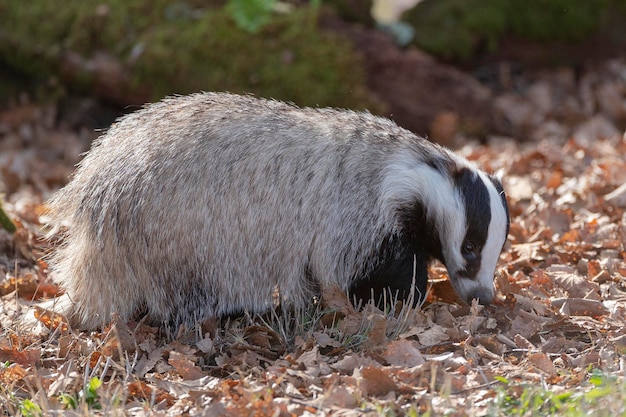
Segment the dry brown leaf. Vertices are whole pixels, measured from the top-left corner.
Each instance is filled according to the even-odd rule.
[[[17,278],[15,277],[11,277],[0,284],[0,296],[8,294],[14,291],[17,291],[18,296],[23,299],[28,301],[54,297],[62,294],[62,291],[55,285],[49,283],[32,273],[27,273]]]
[[[497,294],[505,297],[510,295],[513,290],[513,286],[511,282],[511,278],[509,272],[504,270],[504,267],[496,272],[494,280],[494,284],[497,290]]]
[[[345,386],[335,386],[330,389],[326,391],[324,399],[324,405],[350,409],[355,408],[358,404],[354,394]]]
[[[23,366],[18,363],[15,363],[5,368],[0,368],[0,381],[4,386],[9,386],[21,380],[27,376],[28,372]]]
[[[38,306],[34,306],[34,317],[48,328],[48,329],[53,330],[59,329],[63,334],[69,330],[69,325],[66,318],[59,314],[49,310],[44,309]]]
[[[365,349],[380,349],[384,347],[387,341],[387,336],[386,334],[388,321],[386,315],[379,313],[372,313],[367,315],[365,318],[368,324],[368,329],[367,338],[363,344]]]
[[[322,348],[327,347],[337,348],[341,347],[341,342],[332,337],[326,332],[321,331],[313,332],[313,336],[318,346]]]
[[[579,355],[574,355],[567,357],[569,363],[571,367],[575,369],[579,369],[587,367],[590,365],[598,366],[600,363],[600,356],[598,352],[592,351],[590,352],[585,352]]]
[[[476,334],[479,329],[488,321],[487,317],[480,313],[484,310],[484,306],[478,304],[478,300],[473,300],[472,304],[470,307],[470,314],[459,318],[458,323],[461,330],[467,334],[472,335]]]
[[[377,397],[381,397],[399,389],[393,379],[385,369],[378,367],[366,367],[361,370],[361,389],[365,395]]]
[[[169,356],[168,363],[173,366],[182,378],[186,380],[194,380],[199,379],[207,375],[201,370],[194,362],[186,357],[182,354],[175,351],[170,351]]]
[[[449,340],[450,338],[445,328],[434,323],[431,327],[425,330],[421,333],[417,335],[420,345],[425,346],[431,346],[436,345],[442,342]]]
[[[525,338],[525,339],[529,339],[536,335],[539,331],[543,329],[543,325],[544,323],[538,320],[528,319],[534,316],[525,315],[525,316],[518,315],[513,319],[509,333],[514,339],[517,334]]]
[[[469,363],[475,366],[481,363],[481,359],[485,359],[486,362],[499,362],[503,359],[498,355],[493,353],[480,344],[474,345],[471,337],[463,346],[464,355]]]
[[[128,326],[124,320],[115,312],[112,316],[113,320],[110,328],[110,332],[117,340],[117,342],[122,351],[134,352],[136,350],[137,346],[133,333]]]
[[[244,339],[252,346],[258,347],[269,354],[269,356],[274,356],[274,353],[271,353],[272,350],[277,349],[281,350],[282,341],[277,332],[266,326],[258,325],[254,325],[250,326],[247,326],[244,331]]]
[[[452,285],[448,279],[443,280],[439,279],[440,280],[430,280],[429,282],[432,284],[430,293],[429,294],[429,301],[438,301],[451,304],[463,304],[463,302],[457,294]]]
[[[5,362],[16,363],[25,367],[29,367],[35,365],[40,362],[42,352],[40,348],[31,348],[18,351],[18,350],[10,348],[6,348],[2,347],[0,350],[0,362]]]
[[[364,322],[365,320],[362,313],[356,313],[356,312],[346,316],[339,322],[338,327],[342,334],[349,336],[360,334],[366,329],[366,325]]]
[[[391,342],[387,345],[387,349],[381,354],[382,358],[390,365],[403,367],[407,368],[417,366],[423,364],[425,360],[422,354],[412,341],[406,340],[398,340]]]
[[[578,298],[569,298],[567,299],[560,298],[552,300],[552,304],[559,309],[560,313],[566,316],[580,316],[601,317],[609,314],[609,310],[600,302],[602,301]]]
[[[151,387],[144,382],[140,381],[135,381],[128,384],[127,387],[128,393],[130,398],[134,398],[143,401],[152,401],[153,397],[153,391],[156,389],[156,394],[154,399],[157,404],[164,402],[170,407],[176,400],[174,396],[162,390],[160,390]]]
[[[134,352],[137,347],[135,340],[130,330],[124,321],[117,314],[113,314],[113,321],[105,331],[107,333],[107,337],[106,341],[99,351],[93,353],[100,353],[114,359],[118,359],[123,356],[124,352]],[[92,361],[94,360],[92,354]]]
[[[623,355],[626,354],[626,335],[619,335],[619,336],[612,338],[610,341],[613,345],[619,354]]]
[[[599,293],[600,289],[598,283],[591,282],[587,279],[576,274],[575,270],[573,268],[565,266],[551,266],[545,270],[546,275],[550,277],[556,283],[567,292],[571,298],[581,298],[599,300],[600,296]]]
[[[352,374],[354,370],[363,367],[380,366],[377,362],[370,358],[357,354],[349,354],[344,356],[336,362],[328,365],[333,369],[341,372],[345,374]]]
[[[535,351],[536,347],[527,339],[520,334],[519,333],[515,334],[514,339],[515,343],[518,348],[523,349],[530,351]]]
[[[199,350],[205,354],[214,354],[215,352],[215,344],[212,338],[208,337],[198,340],[195,344],[195,345]]]
[[[602,270],[602,268],[599,261],[597,260],[590,260],[586,262],[587,270],[587,279],[590,280],[594,277],[598,275]]]
[[[477,342],[491,352],[499,356],[503,355],[507,350],[507,346],[500,342],[495,335],[486,334],[488,335],[478,335],[474,338]]]
[[[145,374],[154,369],[157,364],[162,361],[166,350],[165,346],[161,347],[143,351],[148,353],[143,355],[142,355],[139,360],[135,368],[134,373],[139,377],[143,377]]]
[[[514,294],[516,303],[520,310],[517,314],[524,314],[524,312],[533,312],[540,316],[549,315],[549,310],[547,306],[545,301],[532,299],[523,295],[518,294]]]
[[[546,353],[540,352],[535,353],[528,354],[528,359],[530,363],[531,363],[538,369],[552,377],[557,375],[557,372],[552,361]]]
[[[325,286],[322,290],[321,302],[324,308],[339,312],[345,315],[351,314],[355,311],[353,306],[346,294],[346,293],[337,286]]]
[[[321,361],[322,361],[318,346],[313,346],[312,349],[301,354],[295,361],[300,364],[305,368],[316,368]]]
[[[545,259],[545,255],[548,251],[546,247],[545,242],[541,241],[536,242],[516,244],[511,246],[511,250],[518,255],[518,260],[524,260],[541,261]]]
[[[89,364],[91,369],[95,369],[98,364],[102,359],[103,356],[101,352],[97,351],[93,352],[89,355]]]

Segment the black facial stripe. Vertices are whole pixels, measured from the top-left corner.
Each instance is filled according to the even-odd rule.
[[[456,172],[454,177],[455,185],[459,191],[464,202],[467,228],[466,234],[462,245],[468,241],[472,242],[476,249],[475,256],[470,258],[466,257],[466,269],[459,274],[465,278],[474,279],[479,271],[481,262],[481,252],[487,240],[489,226],[491,219],[491,211],[489,191],[477,173],[467,168],[462,168]]]

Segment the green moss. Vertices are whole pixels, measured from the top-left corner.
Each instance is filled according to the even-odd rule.
[[[181,22],[164,27],[147,35],[142,41],[151,45],[138,60],[136,66],[136,83],[142,84],[151,80],[178,80],[176,91],[167,83],[152,86],[156,96],[173,93],[185,93],[201,90],[214,90],[238,92],[254,92],[263,96],[293,100],[303,105],[327,105],[333,102],[337,105],[353,104],[342,97],[350,94],[349,88],[358,86],[355,80],[350,80],[357,65],[346,42],[318,31],[309,25],[306,10],[278,18],[262,28],[258,34],[253,35],[236,28],[224,10],[204,14],[202,18],[186,29],[187,23]],[[171,60],[171,51],[178,51],[176,60]]]
[[[150,92],[149,99],[154,100],[173,93],[181,94],[203,90],[250,92],[258,95],[293,101],[301,105],[361,108],[373,105],[367,99],[362,66],[347,40],[316,28],[315,8],[303,7],[286,14],[272,14],[269,22],[253,34],[238,28],[222,1],[209,2],[197,0],[178,2],[163,0],[111,0],[105,3],[98,0],[66,0],[61,8],[53,2],[24,2],[14,0],[0,5],[0,28],[4,28],[1,36],[11,42],[0,42],[0,46],[17,43],[17,47],[0,47],[0,59],[19,71],[38,76],[58,72],[59,50],[70,50],[89,60],[96,52],[106,51],[123,64],[132,77],[132,88]],[[89,85],[88,77],[78,84]]]
[[[510,35],[538,42],[560,41],[575,42],[583,40],[599,30],[604,18],[618,7],[621,0],[525,0],[426,0],[404,15],[404,19],[414,26],[416,31],[415,42],[421,48],[445,59],[465,59],[477,53],[494,51],[502,37]]]
[[[581,41],[591,34],[598,28],[602,14],[611,1],[601,0],[588,1],[584,0],[534,0],[530,2],[518,2],[512,1],[507,5],[511,32],[517,35],[539,41],[559,40],[564,41]]]
[[[52,2],[35,2],[31,5],[17,0],[10,0],[6,2],[0,2],[0,58],[10,66],[19,70],[23,70],[30,75],[40,75],[48,73],[52,70],[49,57],[56,55],[61,47],[60,42],[66,38],[73,13],[64,8],[58,8],[53,20],[48,16],[55,12]],[[50,40],[44,43],[39,42],[40,38]]]
[[[371,15],[371,11],[373,2],[372,0],[324,0],[323,4],[331,8],[343,19],[350,22],[354,22],[369,26],[374,26],[375,22]]]

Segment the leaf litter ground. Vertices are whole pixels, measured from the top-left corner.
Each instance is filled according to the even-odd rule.
[[[45,263],[38,259],[54,245],[41,239],[42,201],[63,182],[64,175],[72,169],[63,156],[54,161],[26,148],[3,148],[2,171],[11,193],[4,207],[19,227],[14,236],[0,230],[1,303],[0,366],[0,413],[29,415],[52,414],[61,409],[75,414],[166,415],[388,415],[446,414],[450,415],[527,414],[533,410],[543,414],[556,413],[567,398],[584,398],[590,410],[602,415],[625,414],[624,395],[604,402],[604,392],[625,391],[626,318],[626,138],[616,135],[608,137],[575,137],[565,140],[551,139],[522,144],[509,140],[492,140],[486,145],[467,146],[459,151],[488,171],[503,170],[512,218],[511,231],[495,278],[499,298],[493,306],[464,305],[456,298],[441,264],[431,266],[432,287],[422,310],[395,309],[384,313],[371,306],[355,310],[341,292],[331,289],[324,293],[318,308],[308,312],[285,312],[263,317],[226,318],[203,326],[172,341],[163,337],[159,330],[138,322],[125,323],[115,319],[107,329],[88,334],[70,330],[62,318],[38,310],[39,321],[55,329],[49,336],[34,336],[18,329],[17,318],[27,310],[29,300],[53,296],[60,290],[49,282]],[[528,405],[528,387],[536,387],[535,406]]]

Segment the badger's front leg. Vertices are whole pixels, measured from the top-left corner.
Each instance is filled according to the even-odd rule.
[[[428,274],[427,270],[428,258],[423,254],[418,253],[387,261],[379,265],[368,275],[358,280],[351,286],[350,293],[353,298],[366,302],[371,299],[379,306],[383,306],[385,299],[382,294],[387,294],[387,303],[397,296],[398,300],[407,301],[414,286],[413,306],[418,305],[424,299],[427,289]]]

